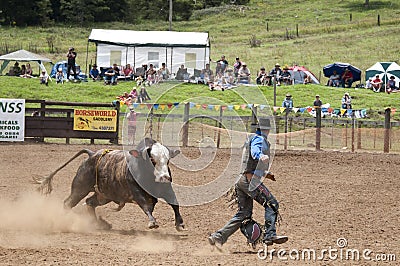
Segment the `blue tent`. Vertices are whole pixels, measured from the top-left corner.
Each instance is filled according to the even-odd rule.
[[[64,74],[65,79],[67,76],[67,61],[61,61],[56,63],[55,63],[51,71],[50,76],[50,77],[55,78],[57,71],[61,68]],[[87,75],[86,75],[80,71],[80,66],[76,64],[75,63],[77,76],[79,80],[83,80],[87,79]],[[71,71],[70,78],[73,77],[73,73]]]
[[[329,78],[333,73],[336,69],[337,74],[342,75],[346,68],[347,68],[352,72],[353,76],[353,82],[360,81],[361,81],[361,70],[347,63],[343,63],[338,62],[331,64],[330,64],[323,67],[323,70],[324,76]]]

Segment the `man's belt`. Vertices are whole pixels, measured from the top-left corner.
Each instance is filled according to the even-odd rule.
[[[244,173],[243,175],[247,178],[248,182],[251,182],[251,180],[253,177],[261,179],[262,178],[258,176],[253,174],[254,173]],[[274,176],[275,175],[270,172],[268,172],[265,177],[265,178],[269,179],[273,181],[276,181]]]

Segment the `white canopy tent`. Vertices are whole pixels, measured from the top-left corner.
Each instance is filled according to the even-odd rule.
[[[0,74],[6,68],[10,61],[27,62],[36,62],[38,63],[41,70],[45,70],[47,74],[47,71],[43,64],[43,62],[47,62],[51,63],[51,60],[43,56],[24,50],[20,50],[4,55],[0,56],[0,60],[4,61],[0,68]]]
[[[172,73],[175,73],[182,63],[187,67],[189,71],[195,69],[201,69],[205,68],[205,64],[209,62],[210,54],[210,46],[208,33],[194,32],[156,31],[107,30],[101,29],[93,29],[87,41],[96,43],[97,52],[96,57],[96,64],[100,67],[108,67],[115,63],[121,66],[128,64],[135,68],[140,67],[144,64],[153,64],[156,68],[160,67],[162,63],[165,63]]]

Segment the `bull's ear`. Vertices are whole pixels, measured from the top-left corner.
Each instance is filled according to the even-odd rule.
[[[129,153],[136,158],[139,156],[140,156],[140,152],[136,150],[130,150]]]
[[[170,150],[172,149],[169,150],[170,158],[174,158],[176,156],[180,153],[180,150]]]

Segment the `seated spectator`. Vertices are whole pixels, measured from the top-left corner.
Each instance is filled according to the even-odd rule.
[[[266,67],[261,67],[259,72],[258,72],[256,80],[256,84],[261,85],[267,85],[269,84],[269,80],[270,78],[268,74],[266,73],[265,68]]]
[[[274,68],[269,72],[269,76],[271,77],[271,82],[272,82],[276,81],[278,86],[282,85],[280,83],[280,76],[282,72],[281,68],[280,67],[279,63],[276,63]]]
[[[160,81],[164,80],[168,80],[170,78],[170,74],[171,74],[169,70],[166,66],[166,63],[162,63],[162,64],[161,68],[157,71],[158,79]]]
[[[137,78],[140,77],[144,79],[146,70],[147,70],[147,65],[142,65],[142,67],[140,67],[136,68],[135,74],[133,75]]]
[[[312,82],[311,76],[307,74],[304,74],[304,79],[303,84],[311,84]]]
[[[24,77],[26,74],[26,67],[23,63],[23,65],[21,65],[21,71],[19,76],[22,77]]]
[[[141,103],[142,103],[148,100],[152,100],[151,99],[148,94],[146,89],[144,89],[146,88],[142,86],[139,93],[138,97],[138,101]]]
[[[400,88],[396,86],[395,76],[392,75],[388,81],[386,87],[386,91],[389,95],[392,92],[397,92],[399,89]]]
[[[350,71],[347,67],[341,77],[341,85],[343,88],[347,86],[348,87],[350,88],[352,86],[353,80],[353,75],[351,71]]]
[[[126,79],[131,80],[129,79],[133,79],[134,75],[134,71],[130,64],[127,64],[123,69],[123,74],[125,78]]]
[[[318,95],[314,96],[316,97],[315,101],[313,102],[313,106],[316,107],[321,107],[322,105],[322,101],[320,100],[320,96]]]
[[[247,67],[247,64],[244,62],[242,62],[242,66],[239,71],[238,74],[238,83],[243,83],[250,84],[251,79],[251,75],[250,71]]]
[[[27,62],[26,67],[26,72],[25,77],[28,78],[32,78],[33,76],[33,71],[29,62],[28,64]]]
[[[132,100],[132,102],[137,102],[138,94],[136,87],[134,87],[129,94],[129,96]]]
[[[351,97],[350,97],[349,93],[346,92],[342,98],[341,103],[342,110],[343,109],[352,109],[351,101]]]
[[[233,66],[234,71],[234,75],[236,79],[238,77],[238,73],[242,65],[242,63],[239,58],[240,57],[236,57],[236,60]]]
[[[340,79],[340,75],[336,72],[338,71],[334,70],[332,75],[329,77],[328,84],[326,85],[334,87],[339,87]]]
[[[371,89],[372,90],[373,89],[372,82],[372,78],[370,78],[366,81],[365,88],[367,89]]]
[[[104,84],[107,85],[111,84],[112,85],[116,85],[117,83],[117,77],[118,77],[116,69],[114,67],[111,67],[105,72],[104,77]]]
[[[223,83],[227,88],[235,84],[235,81],[234,72],[233,68],[228,67],[226,70],[224,75],[222,79]]]
[[[292,85],[292,80],[291,75],[289,71],[288,67],[284,67],[283,70],[283,71],[280,76],[280,82],[284,83],[286,85]]]
[[[218,75],[223,76],[224,74],[224,68],[222,66],[221,62],[217,62],[216,68],[215,72],[217,76]]]
[[[64,82],[64,72],[63,74],[62,68],[59,68],[57,72],[55,77],[56,79],[56,84],[60,84],[59,83],[63,84]]]
[[[21,74],[21,68],[19,67],[19,63],[17,62],[15,62],[14,66],[11,68],[10,69],[8,75],[11,76],[20,76]]]
[[[89,73],[90,78],[94,81],[99,80],[100,80],[100,73],[98,69],[97,70],[97,65],[95,64],[93,64],[92,68]]]
[[[187,68],[185,68],[183,64],[182,64],[178,70],[176,76],[176,80],[188,80],[189,78],[189,73],[187,72]]]
[[[208,84],[214,82],[214,79],[213,72],[210,68],[210,64],[206,64],[205,69],[202,69],[200,76],[200,77],[204,83],[204,84]]]
[[[156,74],[157,72],[154,67],[153,64],[149,64],[149,67],[147,71],[146,72],[146,79],[148,84],[150,85],[156,83]]]
[[[372,90],[375,92],[380,92],[382,88],[383,81],[380,79],[379,75],[376,75],[374,79],[373,79],[371,83],[372,87]]]
[[[289,109],[293,108],[293,102],[291,94],[287,93],[285,98],[282,103],[282,107],[288,108]]]
[[[44,85],[48,86],[48,82],[49,78],[48,73],[47,75],[46,71],[43,70],[40,75],[39,78],[40,84],[46,84]]]

